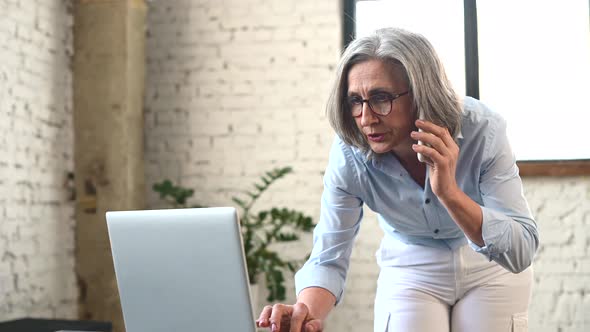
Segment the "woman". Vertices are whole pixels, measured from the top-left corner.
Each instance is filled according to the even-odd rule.
[[[293,305],[276,304],[263,309],[256,324],[274,331],[321,331],[327,314],[342,298],[352,245],[360,226],[363,203],[375,211],[385,234],[376,256],[381,270],[376,294],[374,331],[525,331],[533,272],[530,266],[538,246],[538,233],[523,193],[517,167],[506,136],[506,125],[503,119],[475,99],[457,97],[432,46],[424,37],[404,30],[390,28],[379,30],[373,35],[353,41],[343,54],[328,105],[330,122],[337,134],[330,153],[330,160],[325,176],[320,220],[314,232],[314,246],[309,260],[296,275],[297,303]]]

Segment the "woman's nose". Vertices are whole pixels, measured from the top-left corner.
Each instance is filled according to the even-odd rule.
[[[373,113],[373,112],[370,108],[369,103],[365,102],[362,107],[363,107],[361,115],[361,125],[363,126],[367,126],[379,121],[378,117]]]

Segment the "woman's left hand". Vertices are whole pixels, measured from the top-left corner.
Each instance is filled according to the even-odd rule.
[[[423,132],[413,131],[411,134],[412,139],[421,141],[424,145],[414,144],[412,147],[414,151],[428,157],[433,162],[427,164],[430,168],[430,183],[433,193],[442,201],[461,190],[457,186],[455,174],[457,162],[459,155],[459,148],[450,134],[447,128],[441,127],[431,122],[423,120],[417,120],[415,124]]]

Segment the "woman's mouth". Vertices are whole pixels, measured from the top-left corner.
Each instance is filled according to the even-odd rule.
[[[384,140],[385,136],[385,134],[367,134],[367,138],[371,141],[376,142],[382,142]]]

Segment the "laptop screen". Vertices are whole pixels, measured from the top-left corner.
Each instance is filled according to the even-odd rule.
[[[249,285],[237,213],[234,208],[203,208],[199,209],[178,209],[107,212],[108,229],[125,324],[127,332],[197,331],[256,331],[249,293]]]

